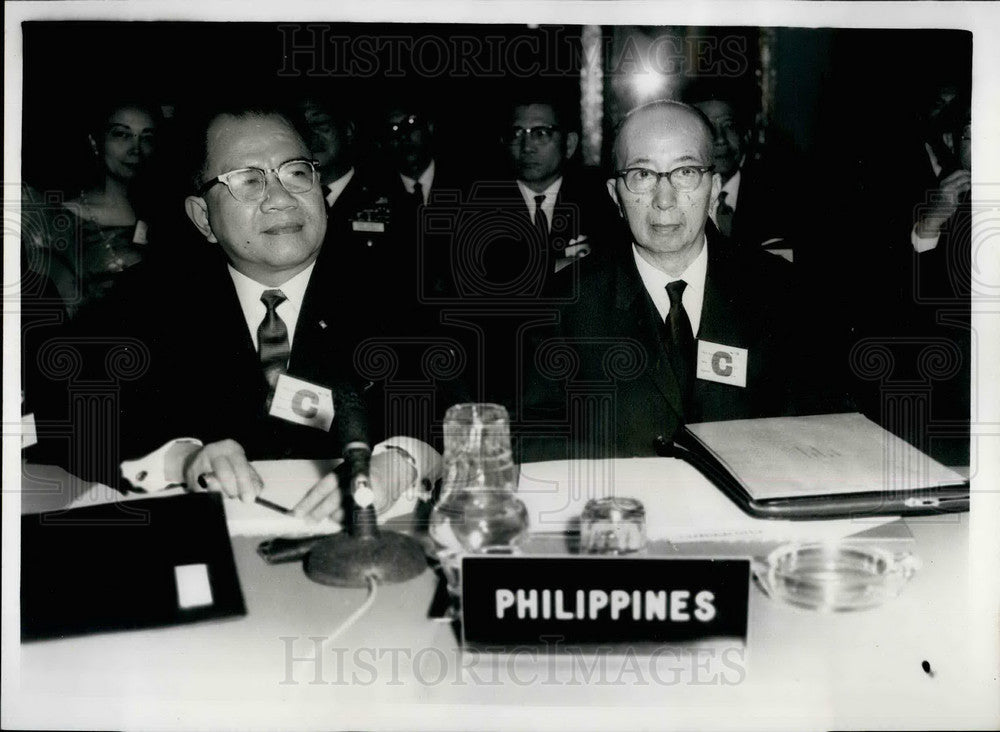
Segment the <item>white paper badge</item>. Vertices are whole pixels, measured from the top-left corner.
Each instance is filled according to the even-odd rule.
[[[143,245],[148,244],[148,225],[143,220],[137,220],[134,231],[133,239],[132,242],[136,244],[141,244]]]
[[[696,376],[702,379],[742,387],[746,387],[748,350],[743,348],[719,344],[703,340],[698,340],[698,347]]]
[[[21,421],[21,448],[25,449],[37,444],[37,434],[34,413],[23,414]]]
[[[352,230],[356,232],[381,233],[385,232],[385,224],[382,222],[373,221],[353,220],[352,223]]]
[[[299,379],[281,373],[277,382],[269,413],[271,415],[291,422],[329,431],[334,417],[334,405],[330,389]]]

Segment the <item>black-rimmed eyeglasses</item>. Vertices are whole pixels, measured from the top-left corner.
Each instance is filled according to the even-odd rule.
[[[644,167],[632,167],[617,171],[614,175],[623,179],[626,187],[630,192],[638,194],[650,193],[658,184],[660,179],[665,177],[676,191],[687,192],[695,190],[700,185],[704,175],[713,171],[715,166],[681,166],[666,172],[660,172]]]
[[[266,193],[267,175],[273,173],[286,192],[293,194],[305,193],[311,190],[315,183],[315,168],[317,161],[302,159],[288,160],[275,168],[269,169],[250,167],[230,171],[204,183],[198,191],[198,195],[202,196],[212,187],[218,183],[223,183],[236,200],[243,203],[255,203],[264,199]]]
[[[503,135],[502,140],[505,144],[512,145],[521,143],[525,139],[538,143],[547,143],[554,139],[560,128],[555,125],[540,125],[526,128],[518,126],[514,126]]]

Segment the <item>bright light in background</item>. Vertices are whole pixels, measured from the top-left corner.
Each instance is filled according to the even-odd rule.
[[[640,98],[650,98],[662,95],[662,91],[665,86],[665,77],[661,74],[653,70],[649,70],[635,74],[631,77],[631,82],[635,90]]]

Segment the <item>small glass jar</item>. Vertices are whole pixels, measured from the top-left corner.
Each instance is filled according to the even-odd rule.
[[[580,553],[588,554],[625,555],[644,552],[646,548],[646,520],[644,505],[636,499],[624,497],[612,496],[599,499],[592,499],[587,502],[581,516]]]

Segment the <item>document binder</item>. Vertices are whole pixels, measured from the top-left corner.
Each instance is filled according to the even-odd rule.
[[[177,496],[123,501],[68,510],[21,516],[21,638],[25,641],[92,633],[172,625],[246,614],[227,529],[220,493],[194,493]]]
[[[762,518],[823,519],[883,515],[931,514],[969,510],[969,482],[858,413],[744,420],[687,425],[671,442],[660,440],[655,448],[660,455],[682,459],[692,465],[749,515]]]

